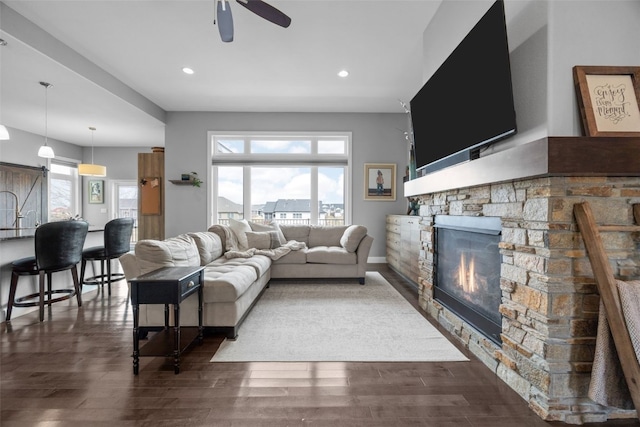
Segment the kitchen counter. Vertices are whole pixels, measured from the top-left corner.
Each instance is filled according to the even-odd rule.
[[[11,240],[33,238],[35,234],[36,227],[29,227],[16,230],[15,229],[9,230],[0,230],[0,241],[4,241]],[[94,232],[100,232],[104,230],[104,227],[89,226],[89,233]]]

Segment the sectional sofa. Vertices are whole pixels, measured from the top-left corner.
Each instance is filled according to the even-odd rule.
[[[271,278],[285,279],[304,278],[346,278],[357,279],[360,284],[364,284],[366,264],[373,239],[367,232],[366,227],[357,225],[328,227],[308,225],[264,225],[248,221],[231,221],[231,225],[214,225],[205,232],[193,232],[162,240],[142,240],[136,243],[135,250],[120,257],[120,261],[127,280],[166,266],[204,266],[203,321],[207,330],[233,339],[237,337],[240,325],[267,286]],[[140,327],[147,330],[164,325],[164,307],[160,305],[140,305]],[[197,298],[189,298],[181,304],[181,325],[197,325]]]

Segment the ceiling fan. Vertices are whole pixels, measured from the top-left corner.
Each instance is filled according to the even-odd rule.
[[[291,24],[291,18],[276,8],[261,0],[235,0],[242,6],[259,16],[279,26],[286,28]],[[222,41],[227,42],[233,41],[234,31],[232,13],[228,0],[216,0],[217,4],[216,10],[217,16],[217,23]],[[213,23],[216,24],[215,18]]]

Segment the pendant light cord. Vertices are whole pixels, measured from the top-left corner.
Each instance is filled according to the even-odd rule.
[[[48,137],[47,138],[48,132],[48,90],[49,86],[47,84],[45,87],[45,146],[47,145]]]
[[[89,127],[89,128],[91,131],[92,139],[91,137],[92,145],[92,153],[91,164],[94,164],[94,133],[96,129],[95,127]]]

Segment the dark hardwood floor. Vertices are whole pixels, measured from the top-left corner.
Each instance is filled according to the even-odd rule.
[[[216,426],[456,426],[494,427],[513,426],[558,426],[566,424],[544,422],[528,409],[526,402],[500,380],[470,353],[460,348],[472,361],[436,363],[209,363],[210,359],[222,341],[221,337],[207,336],[202,346],[195,345],[183,355],[181,373],[174,376],[172,360],[161,358],[142,358],[138,377],[132,374],[132,316],[126,283],[118,282],[111,297],[96,291],[85,294],[83,307],[79,310],[73,300],[55,304],[43,323],[38,322],[36,313],[18,317],[1,325],[0,404],[2,426]],[[384,264],[377,264],[370,267],[380,272],[417,307],[417,292]],[[598,426],[640,426],[636,419],[594,424]]]

